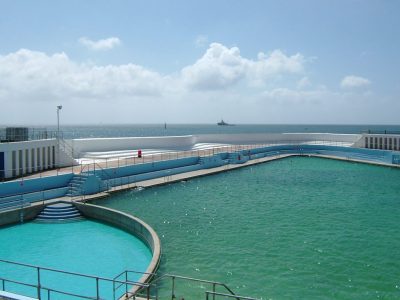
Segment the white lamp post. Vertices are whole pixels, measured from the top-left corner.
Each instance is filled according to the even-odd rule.
[[[58,105],[60,106],[57,106],[57,139],[59,136],[59,113],[62,108],[62,105]]]
[[[59,169],[60,165],[60,139],[59,141],[60,135],[59,119],[59,115],[61,108],[62,110],[62,105],[58,105],[57,108],[57,166]]]

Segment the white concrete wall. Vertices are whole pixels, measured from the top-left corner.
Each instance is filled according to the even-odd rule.
[[[211,143],[234,144],[252,144],[275,143],[295,143],[304,142],[325,141],[352,144],[361,138],[361,135],[353,134],[306,133],[285,133],[283,134],[212,134],[181,136],[153,137],[137,137],[115,138],[103,138],[81,139],[68,140],[67,143],[73,147],[73,156],[78,159],[82,153],[89,152],[100,152],[126,150],[149,149],[187,150],[192,148],[197,143]]]
[[[358,144],[363,148],[362,136],[357,134],[304,133],[297,133],[269,134],[212,134],[180,136],[154,137],[101,138],[83,139],[77,139],[62,141],[61,145],[62,151],[58,154],[57,140],[55,139],[7,143],[0,143],[0,151],[5,153],[5,161],[6,177],[12,177],[12,151],[16,151],[16,170],[15,175],[17,176],[31,172],[30,168],[26,168],[25,157],[25,149],[34,149],[34,161],[35,167],[33,171],[45,170],[53,165],[48,158],[48,148],[50,145],[50,153],[52,150],[51,146],[55,146],[55,162],[60,161],[60,166],[70,166],[73,162],[72,157],[79,158],[81,153],[90,152],[100,152],[124,150],[151,149],[176,150],[189,150],[197,143],[245,144],[295,143],[305,143],[325,141],[326,142],[332,142],[345,143],[349,145]],[[18,150],[23,150],[22,161],[22,172],[20,172],[19,163],[19,155]],[[28,166],[31,166],[31,152],[29,152],[28,161]],[[40,164],[38,164],[38,157],[37,155],[38,147],[40,152]],[[43,158],[43,146],[45,149],[45,154]],[[52,159],[52,152],[49,157]]]
[[[361,139],[355,144],[356,147],[363,148],[377,149],[390,150],[400,151],[400,135],[390,134],[363,134]],[[368,138],[368,144],[366,147],[365,141],[366,143],[366,138]],[[371,138],[373,139],[373,143],[371,148]],[[377,139],[377,143],[375,143],[375,139]],[[386,142],[385,144],[385,140],[386,138]],[[391,139],[391,144],[390,142]]]
[[[53,164],[52,150],[52,146],[55,146],[55,163],[57,160],[57,143],[56,139],[47,139],[49,140],[44,140],[26,141],[20,142],[0,143],[0,152],[4,152],[4,157],[5,177],[8,178],[13,176],[12,154],[14,150],[16,155],[15,168],[15,175],[19,176],[37,171],[51,168]],[[31,168],[32,164],[32,159],[31,152],[34,148],[34,169]],[[40,150],[40,165],[38,165],[37,156],[38,147]],[[22,163],[20,166],[19,154],[19,150],[22,150]],[[50,147],[50,160],[49,162],[48,155],[48,147]],[[45,149],[45,156],[43,161],[43,146]],[[25,149],[26,150],[29,150],[27,159]],[[26,160],[28,159],[28,167],[27,169]]]
[[[188,136],[179,136],[157,137],[136,137],[114,138],[103,138],[81,139],[68,140],[67,142],[72,145],[74,152],[73,154],[75,158],[79,158],[81,152],[100,152],[124,150],[151,149],[165,149],[178,150],[191,148],[195,143],[195,137],[190,135]]]
[[[350,143],[350,144],[354,143],[361,138],[361,135],[355,134],[342,134],[320,133],[269,133],[264,134],[260,133],[261,134],[208,134],[196,136],[196,143],[210,143],[243,144],[273,143],[289,143],[324,141]]]

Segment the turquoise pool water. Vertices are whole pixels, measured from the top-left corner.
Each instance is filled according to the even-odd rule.
[[[0,258],[23,263],[102,277],[110,278],[127,269],[132,270],[145,271],[152,257],[151,252],[145,244],[137,238],[120,229],[97,222],[85,220],[84,221],[55,224],[47,224],[30,222],[26,224],[0,228]],[[62,275],[47,271],[41,271],[41,285],[50,288],[55,288],[74,293],[90,296],[96,296],[96,282],[92,279],[86,279],[68,275]],[[0,262],[0,276],[28,283],[37,283],[36,270],[8,265]],[[7,291],[13,290],[31,296],[37,296],[36,290],[14,285],[7,283]],[[112,284],[100,282],[100,294],[103,299],[112,299]],[[66,299],[59,294],[54,294],[50,299]],[[46,300],[48,296],[43,292],[43,296]]]
[[[152,226],[160,236],[163,248],[162,272],[172,273],[224,282],[238,294],[268,299],[400,299],[400,170],[369,165],[314,158],[301,157],[281,160],[170,185],[152,188],[138,192],[132,191],[118,194],[97,203],[136,215]],[[195,287],[183,283],[178,286],[177,296],[183,296],[187,299],[200,299],[207,287]]]

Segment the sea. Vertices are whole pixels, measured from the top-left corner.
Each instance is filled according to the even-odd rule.
[[[141,124],[107,125],[103,124],[99,125],[61,125],[60,128],[65,139],[76,138],[90,138],[113,137],[131,137],[154,136],[176,136],[206,134],[228,134],[251,133],[299,133],[303,132],[359,134],[364,132],[385,133],[396,133],[400,134],[400,125],[329,125],[307,124],[239,124],[228,126],[219,126],[216,124],[166,124]],[[47,126],[46,129],[52,131],[56,131],[56,126]]]

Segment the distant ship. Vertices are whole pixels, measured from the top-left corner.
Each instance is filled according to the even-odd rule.
[[[225,120],[221,119],[221,121],[217,123],[217,125],[222,126],[234,126],[231,124],[229,124],[223,121]]]

